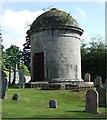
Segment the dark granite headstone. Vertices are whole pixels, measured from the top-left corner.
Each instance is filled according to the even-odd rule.
[[[17,93],[12,96],[12,100],[18,101],[20,99],[20,95]]]
[[[8,88],[8,82],[7,78],[2,76],[0,83],[0,98],[3,99],[7,96],[6,95]]]
[[[99,107],[106,107],[106,90],[102,87],[97,87],[96,90],[98,92],[99,96]]]
[[[52,108],[57,108],[57,101],[55,100],[50,100],[49,103],[49,107]]]

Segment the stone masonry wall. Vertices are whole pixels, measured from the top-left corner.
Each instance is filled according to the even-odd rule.
[[[65,29],[46,29],[46,30],[38,32],[35,32],[35,33],[31,35],[31,62],[34,53],[44,52],[44,62],[45,80],[61,79],[68,80],[80,80],[81,78],[81,64],[80,47],[80,42],[81,42],[78,34],[73,32],[73,31]],[[31,70],[33,70],[33,66],[32,65]]]

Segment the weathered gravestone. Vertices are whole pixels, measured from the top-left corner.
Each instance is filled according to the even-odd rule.
[[[98,92],[99,96],[99,107],[106,107],[106,90],[102,87],[97,87],[96,90]]]
[[[88,90],[86,94],[86,100],[85,111],[91,113],[99,113],[98,108],[99,104],[98,99],[98,92],[95,90]]]
[[[102,86],[102,80],[101,76],[97,76],[95,79],[94,84],[95,88],[96,87]]]
[[[57,101],[55,100],[50,100],[49,103],[49,107],[52,108],[57,108]]]
[[[4,72],[2,70],[2,76],[0,82],[0,98],[3,99],[6,97],[6,93],[8,89],[8,81]]]
[[[23,70],[20,69],[19,72],[19,85],[21,88],[25,88],[25,82],[26,80],[24,76]]]
[[[84,77],[84,82],[90,82],[91,80],[91,75],[88,73],[86,73]]]
[[[17,93],[12,96],[12,100],[18,101],[20,99],[20,95]]]

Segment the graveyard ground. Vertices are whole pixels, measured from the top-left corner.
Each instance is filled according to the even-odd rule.
[[[99,118],[105,118],[106,112],[105,108],[99,108],[99,112],[100,110],[101,114],[96,114],[88,113],[84,112],[85,106],[85,92],[72,92],[69,90],[48,90],[30,89],[8,89],[7,96],[7,98],[2,101],[2,113],[0,113],[1,114],[3,118],[30,118],[69,118],[92,118],[90,119]],[[48,105],[48,101],[50,100],[53,99],[57,100],[57,105],[59,106],[55,109],[56,108],[49,108]],[[19,93],[20,95],[20,100],[18,101],[13,101],[11,98],[14,93]]]

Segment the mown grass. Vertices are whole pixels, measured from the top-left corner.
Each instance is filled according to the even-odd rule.
[[[84,112],[85,106],[85,92],[71,92],[68,90],[46,90],[28,89],[9,89],[7,93],[7,98],[2,101],[2,117],[5,118],[29,118],[27,119],[36,118],[86,118],[84,119],[89,118],[93,119],[96,118],[105,118],[105,108],[101,108],[98,110],[102,113],[100,114],[96,114],[88,113]],[[49,106],[48,101],[52,99],[58,100],[57,101],[58,106],[55,110],[55,108],[49,108]],[[20,100],[18,101],[13,101],[11,98],[14,93],[19,93],[20,95]]]

